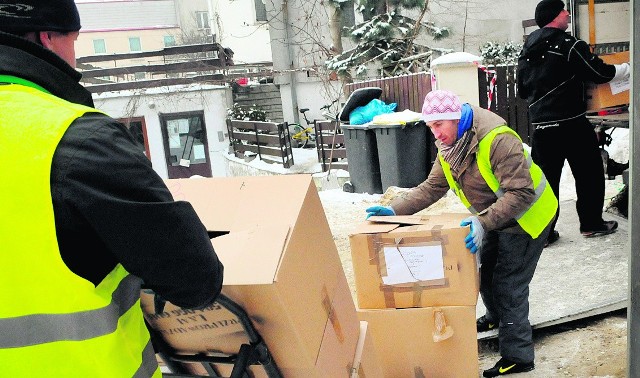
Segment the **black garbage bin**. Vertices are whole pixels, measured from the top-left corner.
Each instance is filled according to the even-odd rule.
[[[386,191],[390,186],[409,188],[416,186],[426,179],[430,170],[430,140],[427,126],[421,121],[408,123],[404,125],[384,125],[372,124],[368,126],[375,134],[381,179],[382,190]]]
[[[344,133],[345,145],[350,179],[349,184],[345,187],[345,191],[360,193],[379,194],[383,193],[382,188],[380,169],[376,140],[376,136],[373,130],[369,128],[369,124],[361,125],[355,125],[343,124],[341,127]]]

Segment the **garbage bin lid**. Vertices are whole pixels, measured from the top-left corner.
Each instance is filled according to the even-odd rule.
[[[372,125],[371,122],[368,122],[364,124],[354,125],[356,124],[352,125],[347,123],[345,124],[341,124],[341,128],[343,129],[354,130],[368,130],[372,129]]]
[[[341,111],[338,119],[342,122],[349,122],[349,115],[356,107],[368,104],[371,100],[380,98],[383,90],[379,87],[368,87],[364,88],[359,88],[352,92],[348,98]]]

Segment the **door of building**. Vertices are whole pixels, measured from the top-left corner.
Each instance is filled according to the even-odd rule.
[[[190,112],[186,113],[161,114],[160,119],[163,137],[164,148],[168,174],[168,178],[186,178],[195,175],[206,177],[212,176],[204,118],[203,112]]]
[[[143,117],[133,117],[129,118],[119,119],[129,130],[145,155],[150,159],[151,159],[147,134],[146,125]]]

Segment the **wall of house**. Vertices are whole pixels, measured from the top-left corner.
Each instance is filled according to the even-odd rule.
[[[471,1],[465,0],[441,1],[430,1],[428,17],[424,20],[434,22],[437,26],[450,28],[451,36],[436,42],[431,38],[424,39],[423,43],[431,47],[446,48],[478,55],[480,46],[489,41],[504,43],[511,41],[521,44],[523,36],[522,20],[534,18],[535,7],[540,0],[483,0]]]
[[[76,56],[80,57],[97,55],[94,49],[94,40],[101,39],[105,40],[106,54],[112,54],[127,53],[131,52],[129,42],[129,38],[135,37],[140,39],[141,51],[149,51],[160,50],[164,48],[164,37],[175,35],[180,33],[180,29],[176,28],[156,28],[158,29],[117,31],[103,32],[81,32],[76,44]],[[138,63],[148,63],[144,60]],[[147,62],[149,63],[157,63],[159,62]]]
[[[146,126],[151,160],[154,169],[162,178],[167,178],[168,174],[159,114],[176,113],[192,111],[203,111],[204,115],[212,173],[213,177],[226,175],[226,167],[223,155],[227,153],[229,144],[226,123],[226,109],[232,105],[231,88],[216,86],[193,86],[189,87],[159,88],[133,92],[117,92],[94,94],[94,100],[96,108],[104,111],[114,118],[144,117]]]
[[[235,63],[243,63],[268,62],[272,61],[271,52],[269,28],[266,22],[256,20],[256,13],[255,0],[210,0],[213,11],[213,27],[216,31],[217,35],[217,40],[220,44],[233,50],[234,54],[233,58]]]
[[[170,0],[140,0],[134,1],[108,0],[99,1],[87,0],[77,0],[82,22],[82,29],[77,45],[77,56],[95,55],[93,47],[93,39],[105,39],[108,54],[129,52],[128,36],[140,37],[143,51],[163,49],[165,35],[173,35],[178,43],[190,43],[207,35],[215,34],[218,43],[233,50],[235,63],[250,63],[271,61],[271,53],[269,27],[265,21],[257,21],[255,0],[190,0],[186,1]],[[209,28],[204,28],[196,14],[206,12],[209,16],[208,20]]]
[[[158,50],[164,48],[164,36],[180,34],[180,20],[176,0],[140,1],[112,1],[90,2],[86,1],[77,1],[81,19],[82,29],[76,45],[76,56],[85,56],[96,55],[93,42],[96,38],[105,40],[106,54],[123,53],[131,52],[129,44],[129,37],[139,37],[142,51]]]

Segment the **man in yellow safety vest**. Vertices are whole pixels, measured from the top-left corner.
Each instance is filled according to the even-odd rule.
[[[3,272],[0,278],[0,375],[10,377],[161,377],[140,306],[139,296],[142,285],[178,306],[197,309],[214,301],[222,287],[223,267],[212,247],[207,231],[189,203],[176,201],[124,126],[93,107],[92,95],[79,84],[80,74],[75,69],[74,43],[81,27],[79,13],[73,0],[22,0],[18,2],[0,0],[0,158],[4,163],[0,169],[0,235]]]

